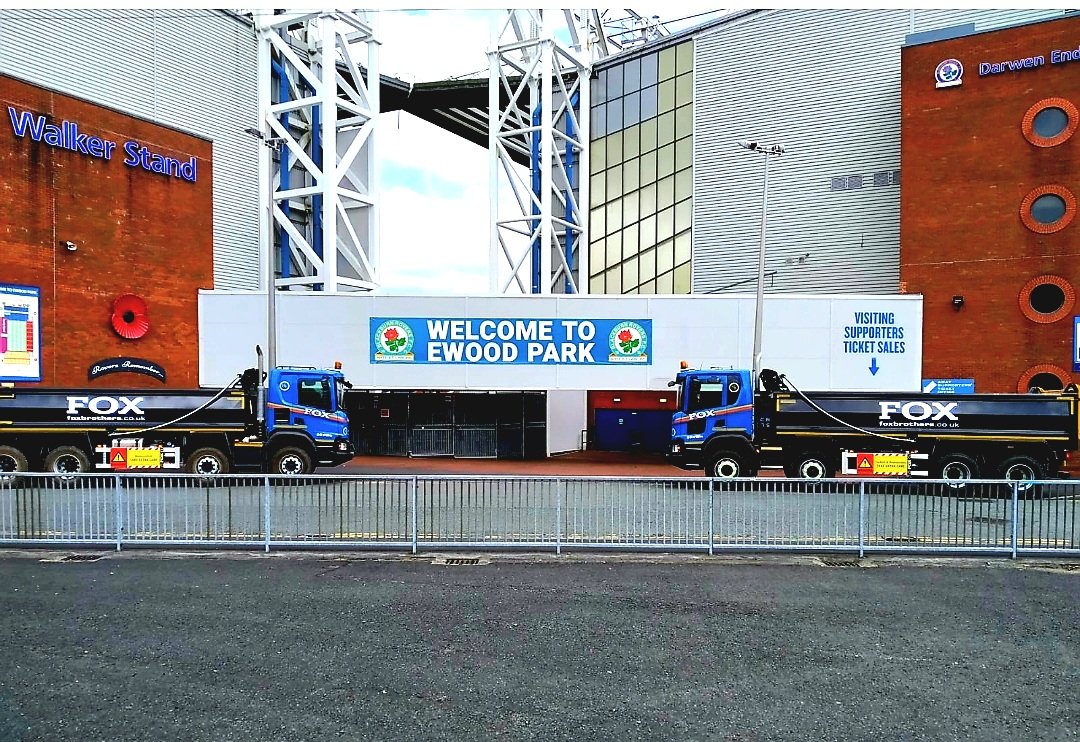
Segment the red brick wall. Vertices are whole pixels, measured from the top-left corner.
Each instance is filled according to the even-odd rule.
[[[162,383],[150,377],[131,373],[114,374],[87,381],[88,368],[96,361],[117,356],[146,358],[165,368],[168,387],[198,386],[197,288],[213,288],[212,181],[212,145],[209,141],[0,75],[0,255],[0,282],[39,286],[41,293],[42,386],[153,387]],[[47,116],[50,125],[76,121],[80,132],[118,143],[109,161],[16,136],[7,107]],[[154,152],[185,161],[195,155],[198,168],[196,183],[124,165],[123,144],[132,139]],[[127,340],[116,335],[110,322],[114,297],[131,292],[147,301],[150,331],[139,340]],[[67,240],[76,244],[77,252],[70,252],[59,244]]]
[[[1022,130],[1026,112],[1041,100],[1058,96],[1080,106],[1080,62],[1050,64],[1051,50],[1075,50],[1080,42],[1080,16],[904,48],[902,52],[902,101],[901,278],[908,292],[924,294],[924,377],[972,377],[979,392],[1016,392],[1031,367],[1046,364],[1065,370],[1065,382],[1080,380],[1072,371],[1073,315],[1080,314],[1078,305],[1053,322],[1034,322],[1022,313],[1019,295],[1030,279],[1046,274],[1058,276],[1074,287],[1080,286],[1080,219],[1053,234],[1038,234],[1024,226],[1020,216],[1022,200],[1034,189],[1047,185],[1062,186],[1080,195],[1080,131],[1057,146],[1039,147],[1027,141]],[[1018,59],[1036,55],[1047,58],[1043,67],[980,77],[979,63]],[[964,64],[963,85],[937,90],[934,73],[938,63],[953,57]],[[958,310],[952,306],[952,296],[964,296],[964,306]]]

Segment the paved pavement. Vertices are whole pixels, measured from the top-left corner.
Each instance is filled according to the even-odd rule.
[[[568,453],[538,460],[486,459],[463,459],[444,457],[359,456],[339,467],[319,470],[326,473],[399,474],[437,474],[458,475],[463,474],[569,476],[700,477],[704,476],[701,470],[685,470],[668,464],[661,454],[583,451]]]
[[[44,551],[0,556],[0,634],[0,741],[113,740],[648,740],[1065,740],[1080,735],[1080,573],[1060,563],[956,560],[868,560],[824,566],[815,558],[661,557],[488,555],[471,567],[389,555],[187,555],[126,552],[94,562],[62,562]]]

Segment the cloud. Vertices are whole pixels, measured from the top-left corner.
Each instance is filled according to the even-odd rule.
[[[505,14],[505,10],[443,10],[421,11],[383,10],[374,12],[377,37],[381,43],[379,60],[382,73],[410,82],[426,82],[474,73],[481,77],[486,77],[487,61],[486,53],[490,45],[494,26]]]
[[[405,113],[382,113],[377,143],[379,166],[378,196],[381,205],[380,278],[381,292],[401,294],[484,294],[489,292],[489,163],[487,150]],[[380,42],[380,71],[408,82],[443,80],[472,73],[487,78],[487,51],[492,43],[492,36],[506,16],[506,10],[424,11],[376,11],[376,35]],[[500,174],[500,218],[522,214],[511,194],[504,175]],[[500,287],[509,273],[509,264],[500,252],[496,262]],[[503,233],[503,238],[514,242],[515,256],[527,239]]]
[[[487,151],[408,114],[382,114],[379,145],[382,161],[379,195],[381,206],[380,260],[382,289],[385,293],[446,294],[480,294],[488,292],[488,220]]]

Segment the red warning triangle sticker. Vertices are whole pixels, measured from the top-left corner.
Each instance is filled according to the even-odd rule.
[[[124,463],[125,459],[124,452],[122,451],[117,451],[112,459],[112,463]]]
[[[860,458],[857,464],[857,468],[871,468],[872,464],[868,456],[864,456]]]

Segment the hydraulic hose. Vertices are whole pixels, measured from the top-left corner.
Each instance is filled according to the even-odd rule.
[[[235,387],[242,377],[242,374],[238,374],[228,385],[223,388],[213,397],[204,404],[173,420],[150,427],[134,431],[126,431],[123,435],[138,435],[149,432],[155,431],[182,421],[207,408],[223,396],[227,392]],[[115,437],[121,434],[119,431],[115,430],[109,433],[110,437]]]
[[[864,429],[851,424],[833,415],[822,408],[810,399],[794,385],[786,375],[780,374],[779,378],[785,383],[801,398],[809,405],[822,414],[834,421],[848,428],[856,431],[865,435],[884,439],[895,443],[899,442],[912,443],[914,442],[911,438],[890,436],[881,434]]]

